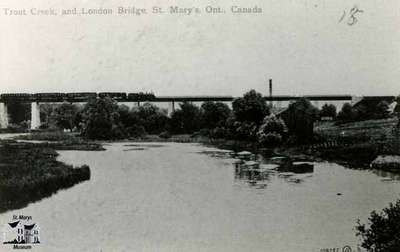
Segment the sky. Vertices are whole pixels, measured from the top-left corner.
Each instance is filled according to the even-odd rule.
[[[274,94],[285,95],[339,94],[366,95],[400,95],[400,31],[400,1],[396,0],[351,2],[347,0],[187,0],[147,0],[125,1],[73,0],[67,1],[49,0],[1,0],[0,8],[0,93],[17,92],[33,93],[38,92],[153,92],[157,95],[227,95],[238,96],[253,88],[266,95],[268,91],[268,79],[273,79]],[[149,8],[159,6],[166,9],[170,6],[197,7],[203,10],[207,5],[220,6],[226,10],[226,14],[174,15],[152,15],[130,16],[109,15],[73,16],[9,16],[4,14],[4,8],[16,9],[47,8],[64,9],[79,8],[116,8],[120,6]],[[229,11],[232,5],[248,7],[258,6],[264,11],[260,14],[234,14]],[[349,12],[354,5],[364,12],[356,13],[357,23],[349,26]]]

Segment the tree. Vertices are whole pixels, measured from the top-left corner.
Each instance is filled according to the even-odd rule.
[[[374,119],[384,119],[389,117],[390,113],[389,108],[389,104],[388,102],[383,100],[379,102],[375,110],[374,116]]]
[[[130,108],[127,106],[123,104],[118,106],[118,111],[121,123],[126,127],[131,123]]]
[[[170,131],[174,133],[192,133],[200,129],[201,116],[201,112],[199,108],[191,103],[185,102],[181,104],[180,105],[180,109],[176,110],[171,116],[170,125]]]
[[[297,140],[301,142],[307,142],[313,135],[313,126],[318,117],[319,113],[318,109],[312,105],[310,101],[305,98],[300,98],[295,102],[290,104],[287,110],[282,113],[282,117],[285,123],[288,128],[290,134],[296,136]]]
[[[400,117],[399,114],[400,116],[400,97],[399,95],[396,99],[396,105],[393,112],[399,117]],[[400,123],[400,120],[399,121]]]
[[[281,118],[277,118],[275,115],[271,115],[264,118],[263,123],[260,128],[257,134],[257,138],[259,143],[264,146],[274,146],[279,145],[282,141],[283,135],[287,133],[287,128],[284,122]]]
[[[241,122],[245,122],[254,123],[260,125],[264,117],[270,114],[269,108],[265,100],[260,93],[258,93],[254,90],[252,90],[246,93],[245,93],[243,97],[235,99],[232,104],[234,114],[237,121]]]
[[[62,103],[62,104],[54,109],[54,118],[56,125],[62,129],[67,129],[71,131],[72,131],[75,126],[76,122],[76,118],[79,111],[79,110],[78,106],[70,103]]]
[[[370,216],[368,225],[362,224],[358,220],[356,228],[357,234],[362,240],[361,246],[369,251],[374,252],[393,252],[400,251],[400,199],[394,204],[392,203],[380,213],[373,211]]]
[[[344,103],[340,112],[338,113],[337,118],[340,122],[346,123],[347,122],[351,122],[357,119],[357,114],[354,110],[350,103]]]
[[[14,124],[16,125],[27,120],[27,118],[31,118],[31,108],[30,103],[26,103],[16,100],[10,100],[8,101],[7,102],[7,106],[9,118],[9,122],[10,124]]]
[[[54,104],[42,103],[44,104],[40,104],[40,116],[42,123],[41,127],[47,128],[56,126],[53,119],[53,115],[55,108]],[[54,122],[54,125],[50,125],[53,124]]]
[[[320,115],[322,117],[330,117],[334,119],[334,117],[335,119],[337,114],[336,110],[336,106],[332,104],[324,104],[321,110]]]
[[[83,126],[82,135],[90,139],[99,139],[103,140],[118,139],[123,138],[126,136],[124,128],[120,120],[120,116],[118,112],[118,106],[115,101],[108,97],[103,97],[105,98],[92,99],[86,104],[83,113]]]
[[[234,139],[249,141],[256,141],[257,139],[257,131],[259,126],[254,122],[244,121],[245,122],[234,121],[232,126],[230,127],[231,135]]]
[[[158,134],[165,130],[169,119],[166,113],[156,106],[150,103],[146,103],[141,106],[132,109],[130,117],[133,121],[137,120],[137,123],[144,127],[147,132],[153,134]]]
[[[209,101],[211,102],[206,102],[202,104],[201,108],[202,112],[202,125],[204,128],[211,129],[224,125],[231,113],[231,110],[228,105],[225,104],[221,102],[213,102]]]

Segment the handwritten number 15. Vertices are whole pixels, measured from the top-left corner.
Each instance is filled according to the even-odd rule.
[[[355,6],[350,9],[349,14],[347,20],[347,24],[349,25],[353,25],[357,23],[358,21],[357,17],[355,16],[359,13],[363,13],[364,11],[359,9],[357,6]],[[339,23],[343,21],[345,18],[347,13],[345,12],[347,11],[343,11],[343,15],[341,17],[339,21]]]

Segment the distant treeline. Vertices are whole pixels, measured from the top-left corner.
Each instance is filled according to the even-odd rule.
[[[273,114],[274,109],[270,107],[260,93],[252,90],[233,100],[231,109],[226,103],[208,101],[199,106],[186,102],[180,103],[178,108],[168,117],[167,111],[149,103],[145,103],[140,106],[130,108],[125,105],[118,105],[117,100],[112,98],[108,93],[103,93],[98,97],[91,99],[84,105],[65,103],[57,105],[49,104],[41,104],[40,109],[42,122],[41,129],[65,129],[79,132],[88,139],[109,139],[140,138],[148,134],[157,135],[167,138],[172,134],[194,134],[208,137],[249,141],[256,141],[264,146],[275,146],[285,142],[305,142],[314,140],[313,127],[315,121],[328,119],[337,123],[342,123],[362,120],[387,118],[399,112],[399,105],[394,109],[395,113],[390,113],[388,101],[360,103],[355,106],[346,103],[338,113],[334,104],[325,104],[320,110],[312,105],[310,101],[305,98],[298,99],[289,105],[287,109],[277,114]]]

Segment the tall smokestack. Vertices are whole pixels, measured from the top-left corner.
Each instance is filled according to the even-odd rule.
[[[273,104],[272,101],[272,79],[269,79],[269,90],[270,104],[271,108]]]

